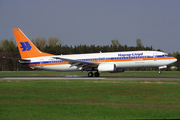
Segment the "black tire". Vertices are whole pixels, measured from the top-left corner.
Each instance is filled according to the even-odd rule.
[[[99,75],[99,72],[95,72],[94,75],[95,77],[99,77],[100,73]]]
[[[89,72],[88,75],[88,77],[93,77],[93,73],[91,72]]]

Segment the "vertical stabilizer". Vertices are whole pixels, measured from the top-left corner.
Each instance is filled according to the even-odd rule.
[[[54,55],[42,52],[39,50],[38,49],[26,36],[19,28],[14,28],[13,30],[15,37],[18,47],[20,54],[22,59],[27,58],[39,57],[48,56],[54,56]]]

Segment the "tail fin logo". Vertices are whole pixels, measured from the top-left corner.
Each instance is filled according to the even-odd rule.
[[[20,42],[21,45],[23,45],[19,48],[23,48],[22,51],[30,51],[32,47],[31,46],[28,42]]]

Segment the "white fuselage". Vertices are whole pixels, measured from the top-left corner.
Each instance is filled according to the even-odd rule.
[[[158,67],[168,65],[173,63],[178,60],[177,59],[173,57],[167,55],[167,53],[156,51],[130,51],[126,52],[117,52],[97,53],[84,54],[64,55],[56,55],[55,57],[70,59],[74,60],[90,62],[102,64],[115,64],[117,69],[134,68],[154,67]],[[76,71],[83,70],[79,67],[75,66],[71,66],[68,61],[64,61],[59,59],[56,59],[51,56],[47,56],[45,57],[41,57],[29,58],[30,62],[28,63],[21,63],[31,67],[32,68],[42,69],[46,70],[61,71]]]

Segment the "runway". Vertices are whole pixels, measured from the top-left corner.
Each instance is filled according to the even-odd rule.
[[[137,80],[135,81],[140,80],[140,81],[147,80],[152,80],[156,81],[167,80],[180,81],[180,77],[168,77],[170,78],[166,77],[87,77],[83,76],[81,77],[77,76],[79,77],[75,76],[68,76],[64,77],[0,77],[0,81],[9,80],[117,80],[121,81],[126,80]]]

